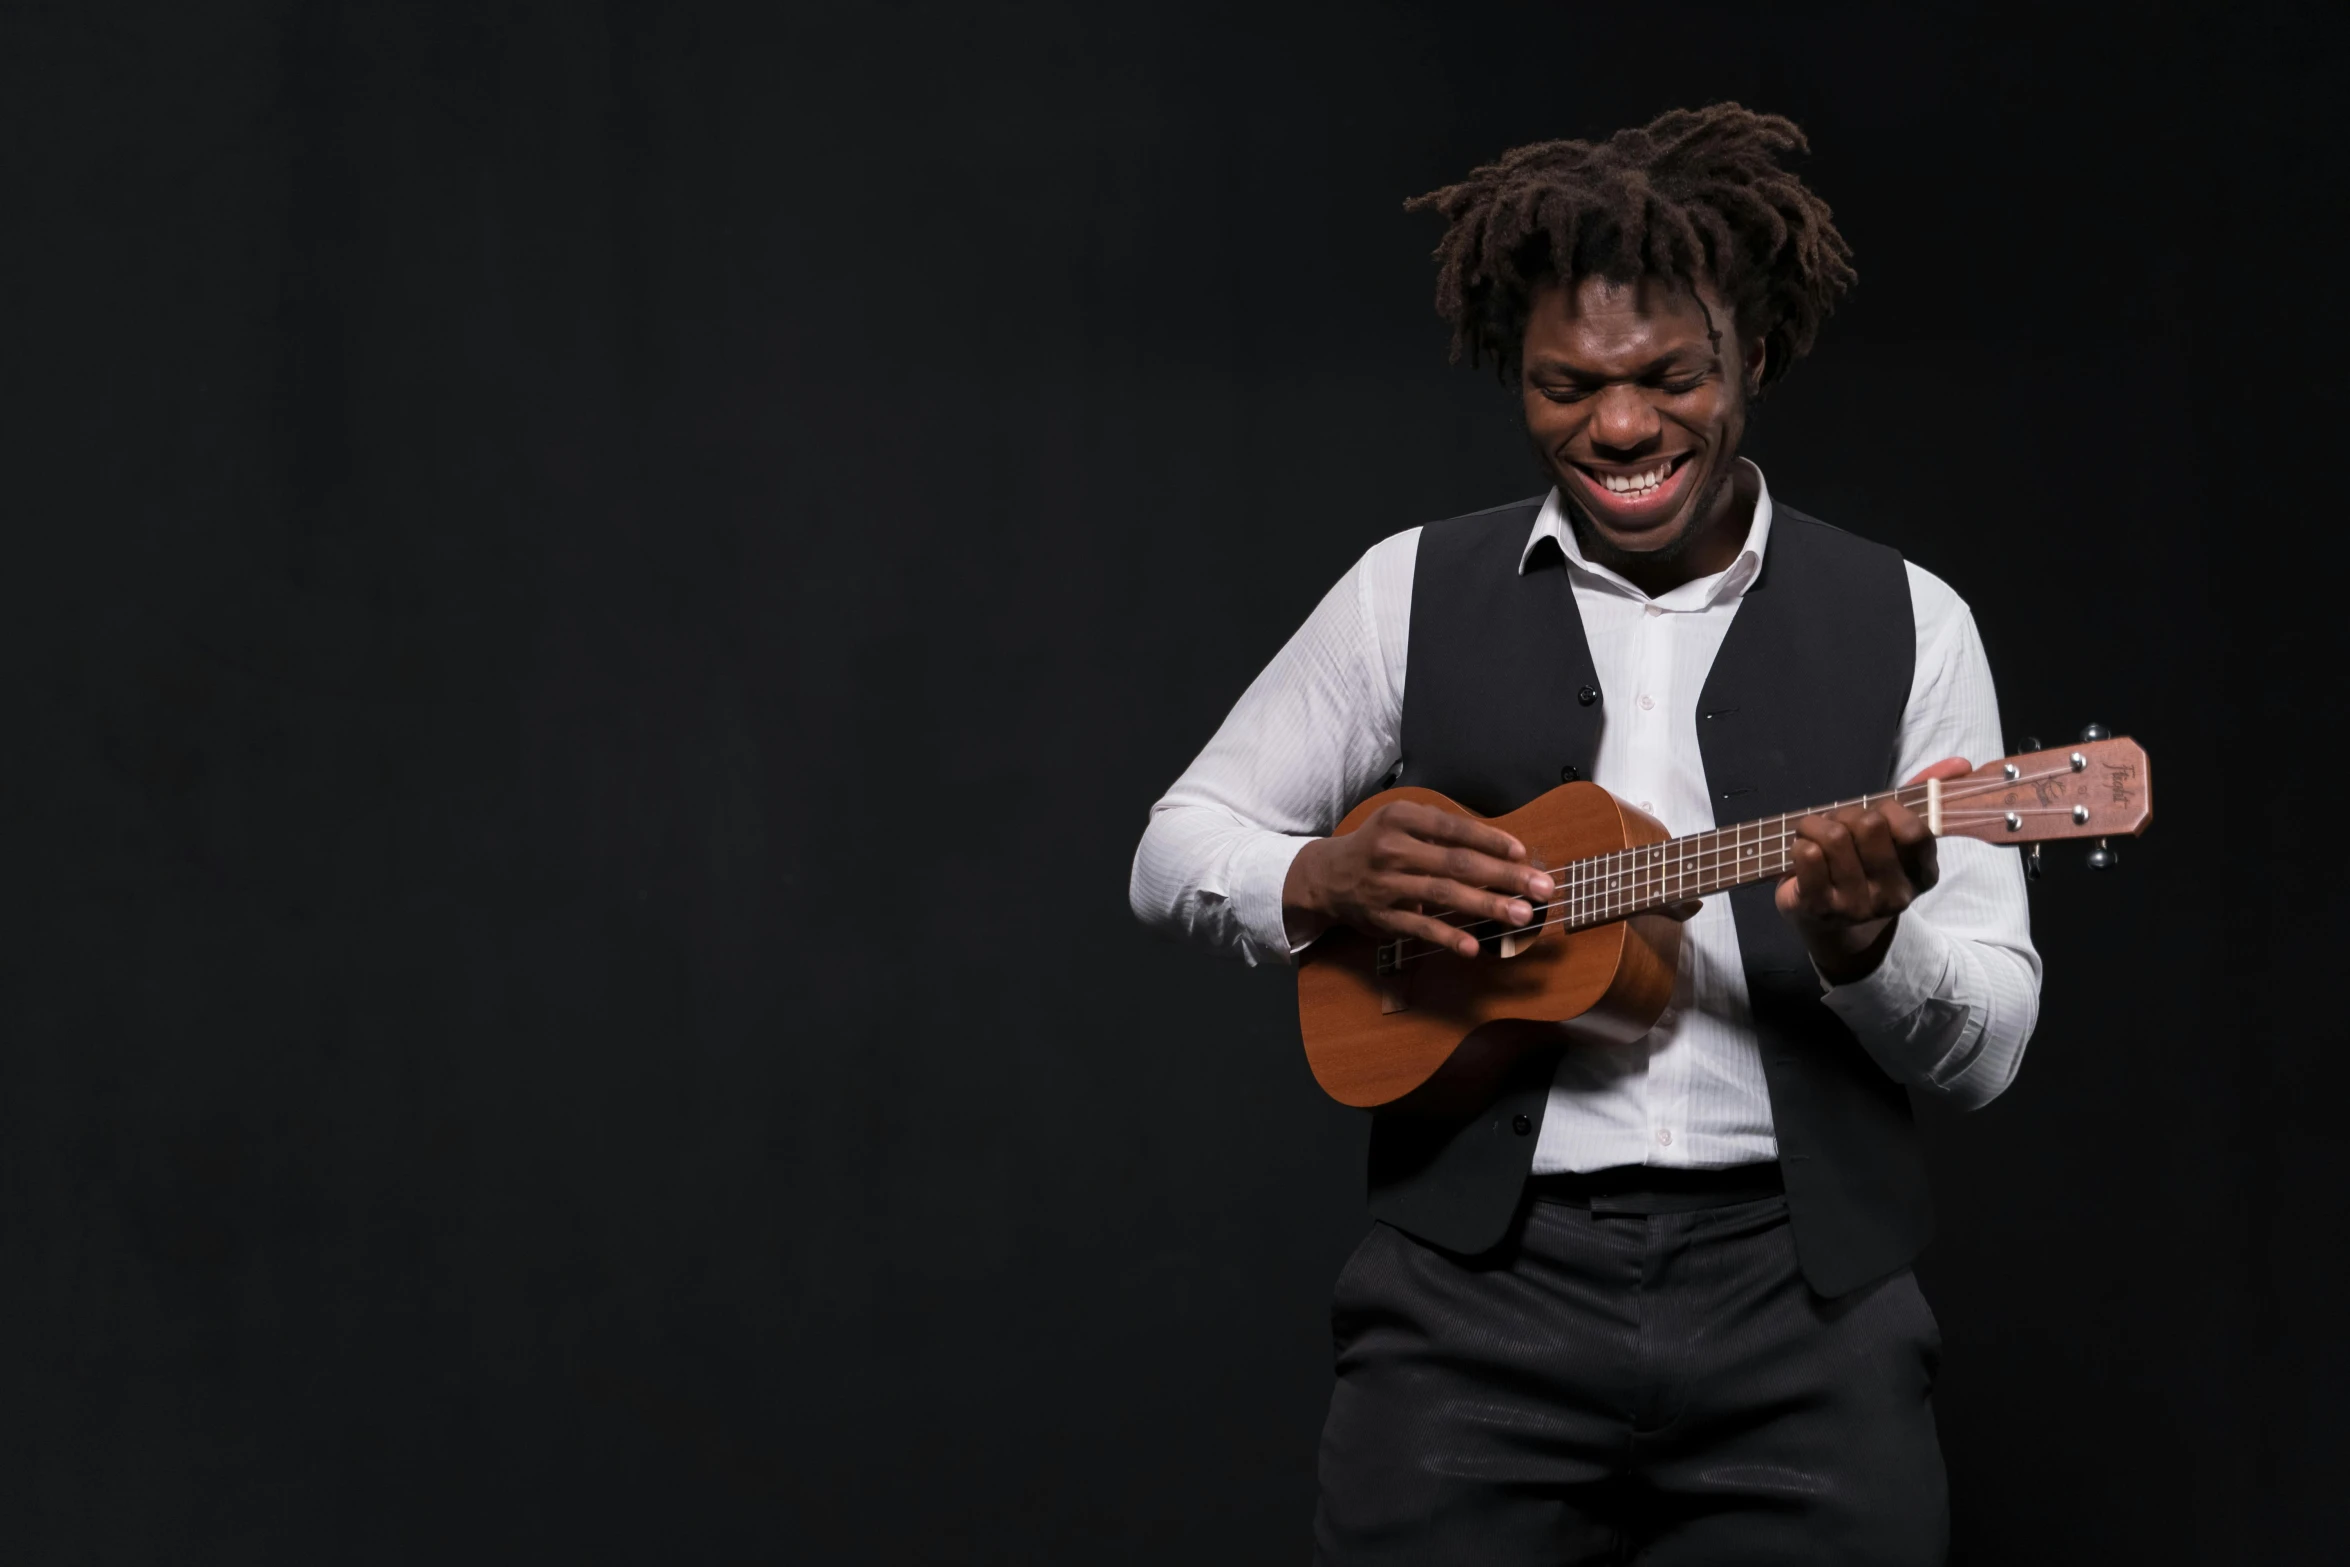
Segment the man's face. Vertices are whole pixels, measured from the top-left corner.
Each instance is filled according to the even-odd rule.
[[[1723,510],[1744,430],[1748,387],[1762,368],[1762,342],[1757,338],[1740,355],[1731,310],[1709,290],[1702,292],[1704,311],[1687,288],[1655,277],[1625,285],[1590,276],[1571,290],[1548,283],[1533,294],[1522,347],[1521,390],[1526,423],[1534,445],[1568,502],[1613,554],[1669,558]],[[1724,337],[1718,352],[1708,331],[1707,310]]]

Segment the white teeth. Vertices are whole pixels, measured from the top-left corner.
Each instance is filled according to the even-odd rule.
[[[1598,475],[1602,484],[1613,493],[1632,495],[1644,494],[1660,485],[1671,472],[1671,463],[1666,463],[1649,470],[1630,475]]]

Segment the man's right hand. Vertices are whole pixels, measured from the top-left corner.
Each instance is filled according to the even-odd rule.
[[[1514,928],[1532,922],[1535,904],[1548,902],[1556,893],[1551,877],[1530,865],[1525,845],[1491,825],[1425,805],[1400,801],[1382,806],[1349,835],[1310,841],[1292,860],[1283,889],[1284,925],[1293,944],[1312,940],[1336,922],[1381,939],[1412,935],[1473,959],[1479,951],[1477,939],[1444,915],[1496,920]]]

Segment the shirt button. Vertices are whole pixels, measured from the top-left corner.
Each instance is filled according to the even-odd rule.
[[[1638,700],[1638,704],[1642,710],[1651,710],[1654,706],[1653,697],[1643,693]]]
[[[1640,802],[1640,808],[1644,811],[1653,814],[1655,807],[1653,801],[1645,800]]]
[[[1513,1118],[1512,1125],[1513,1133],[1522,1136],[1531,1134],[1532,1126],[1531,1118],[1526,1115],[1520,1114]]]
[[[1660,1146],[1670,1146],[1672,1142],[1672,1134],[1669,1129],[1661,1128],[1656,1131],[1656,1139]]]
[[[1647,606],[1645,611],[1646,615],[1653,617],[1660,616],[1663,612],[1660,607],[1652,603]]]

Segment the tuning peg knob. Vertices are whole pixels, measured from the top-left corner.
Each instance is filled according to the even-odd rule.
[[[2093,742],[2111,738],[2111,731],[2103,725],[2092,722],[2083,729],[2080,735],[2081,742]]]
[[[2036,752],[2041,749],[2041,741],[2037,736],[2027,735],[2021,738],[2017,748],[2019,752],[2024,753]]]
[[[2023,850],[2023,862],[2027,880],[2036,882],[2041,879],[2044,873],[2041,844],[2035,841]]]
[[[2088,851],[2086,862],[2090,869],[2102,871],[2114,868],[2118,863],[2118,854],[2110,845],[2109,839],[2100,838],[2095,847]]]

